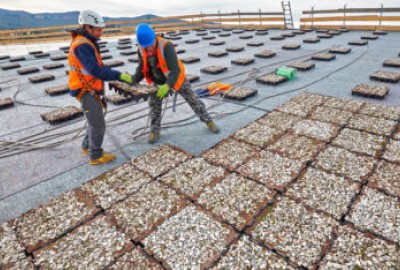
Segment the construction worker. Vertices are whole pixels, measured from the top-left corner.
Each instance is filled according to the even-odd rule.
[[[78,20],[80,27],[71,31],[72,40],[70,47],[68,59],[70,67],[69,78],[70,95],[77,98],[80,102],[88,122],[88,126],[84,140],[83,138],[81,153],[90,155],[90,160],[89,164],[94,165],[109,163],[117,157],[113,154],[103,152],[102,145],[106,127],[103,111],[106,105],[105,101],[101,98],[104,94],[104,81],[119,80],[132,84],[132,76],[128,74],[124,74],[105,66],[102,61],[99,46],[97,43],[101,36],[105,25],[103,19],[97,12],[89,10],[85,10],[80,13]]]
[[[137,26],[136,30],[137,40],[139,44],[139,64],[133,77],[133,83],[139,83],[144,77],[149,85],[154,85],[158,87],[157,93],[149,98],[151,124],[151,128],[148,140],[149,143],[153,143],[159,140],[161,125],[162,100],[168,93],[172,89],[181,95],[191,107],[201,121],[206,123],[209,130],[214,133],[218,133],[219,129],[208,113],[204,104],[193,92],[191,85],[185,78],[185,69],[182,63],[178,58],[173,44],[161,37],[155,35],[154,31],[150,25],[143,23]]]

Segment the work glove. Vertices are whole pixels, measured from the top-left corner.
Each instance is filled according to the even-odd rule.
[[[163,84],[165,85],[157,85],[158,89],[157,94],[156,92],[156,97],[158,97],[160,99],[164,98],[167,94],[169,92],[170,88],[168,84]]]
[[[122,73],[121,74],[119,80],[125,82],[129,84],[133,84],[133,78],[130,74]]]

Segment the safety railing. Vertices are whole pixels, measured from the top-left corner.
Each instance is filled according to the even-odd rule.
[[[379,8],[346,8],[346,4],[344,7],[339,9],[319,10],[314,10],[314,9],[303,11],[303,15],[307,15],[307,17],[300,18],[300,29],[339,29],[344,28],[354,30],[372,30],[395,31],[400,31],[400,8],[384,8],[383,5]]]
[[[135,20],[131,20],[107,22],[103,37],[109,37],[124,36],[133,34],[137,24],[145,22],[152,24],[153,28],[159,33],[175,30],[188,30],[202,28],[244,28],[267,29],[276,28],[280,29],[284,28],[284,16],[283,11],[275,12],[261,12],[261,9],[257,12],[240,12],[238,9],[238,12],[226,13],[202,14],[204,13],[190,15],[172,16]],[[69,40],[70,38],[68,31],[78,27],[78,25],[65,25],[63,26],[57,26],[42,28],[34,28],[14,30],[6,30],[0,31],[0,45],[15,44],[40,43]]]

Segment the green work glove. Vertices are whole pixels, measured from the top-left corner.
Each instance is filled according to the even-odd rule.
[[[156,96],[160,99],[161,99],[166,96],[170,89],[169,85],[167,84],[163,84],[165,85],[157,85],[158,89],[157,94],[156,92]]]
[[[120,78],[120,80],[129,84],[133,84],[133,79],[131,75],[125,73],[121,73],[119,80]]]

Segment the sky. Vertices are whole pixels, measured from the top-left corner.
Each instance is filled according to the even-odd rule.
[[[60,12],[75,11],[85,9],[92,9],[98,11],[101,15],[111,17],[118,17],[135,16],[149,13],[164,16],[188,14],[208,13],[225,12],[235,12],[239,9],[241,11],[255,12],[261,9],[261,11],[282,11],[281,0],[266,0],[262,1],[258,0],[227,0],[223,1],[207,0],[167,0],[147,0],[143,1],[115,0],[67,0],[0,0],[0,8],[15,10],[22,10],[34,13],[49,12]],[[382,4],[386,7],[400,7],[400,0],[380,0],[376,1],[356,0],[350,0],[346,1],[342,0],[292,0],[291,3],[294,21],[298,21],[301,16],[302,10],[310,10],[313,5],[315,9],[324,9],[341,8],[346,4],[348,8],[374,7],[378,7]]]

